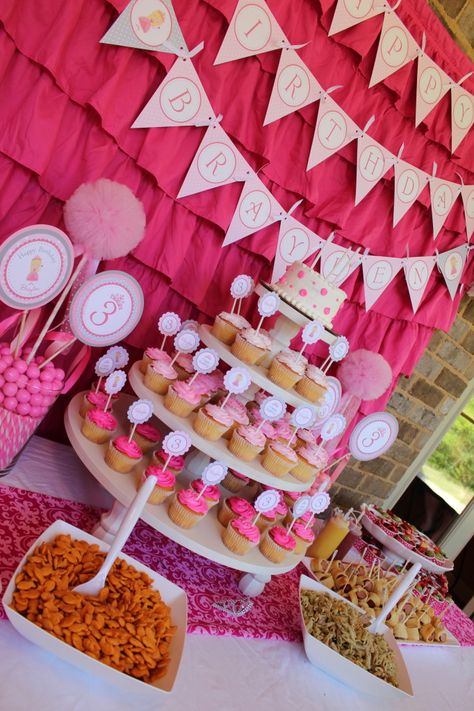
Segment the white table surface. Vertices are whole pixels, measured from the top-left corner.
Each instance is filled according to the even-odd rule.
[[[381,704],[377,698],[356,693],[309,664],[299,643],[219,637],[188,635],[180,671],[173,694],[160,696],[157,702],[150,703],[139,696],[129,696],[63,662],[20,637],[7,621],[1,621],[0,627],[0,711],[150,711],[157,708],[169,711],[302,711],[313,708],[319,711],[338,711],[345,708],[354,711],[379,711]],[[415,694],[413,699],[401,698],[393,702],[383,701],[383,711],[455,711],[474,708],[474,648],[428,648],[402,647],[403,655],[409,669]],[[71,449],[34,437],[11,473],[0,479],[0,483],[29,489],[95,505],[107,506],[111,499],[84,468]]]

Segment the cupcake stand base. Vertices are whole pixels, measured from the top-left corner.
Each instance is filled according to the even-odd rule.
[[[141,517],[144,521],[163,534],[183,546],[204,557],[226,566],[247,573],[241,580],[241,589],[244,594],[251,596],[260,594],[273,574],[285,573],[293,569],[301,561],[303,556],[289,555],[282,564],[275,564],[267,560],[256,547],[244,556],[238,556],[225,547],[221,540],[222,527],[217,518],[217,507],[213,508],[194,528],[187,530],[176,526],[167,515],[167,503],[157,505],[146,504]],[[71,400],[65,414],[65,424],[67,433],[71,443],[81,460],[101,485],[116,499],[110,511],[103,514],[99,524],[94,531],[94,535],[108,542],[115,536],[125,511],[135,495],[143,469],[149,462],[144,461],[128,474],[121,474],[111,469],[104,461],[104,454],[108,444],[95,444],[84,437],[81,432],[82,419],[79,414],[79,408],[84,393],[80,393]],[[194,451],[187,457],[186,468],[179,476],[177,482],[178,488],[188,487],[191,480],[197,477],[209,459],[205,453]],[[127,422],[126,411],[133,400],[130,396],[123,394],[114,406],[114,411],[120,423]],[[124,425],[119,424],[120,435],[125,433]],[[222,489],[224,495],[231,495],[227,490]],[[275,485],[279,486],[279,480],[275,480]]]

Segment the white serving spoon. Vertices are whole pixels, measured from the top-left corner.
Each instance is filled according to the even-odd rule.
[[[147,501],[149,496],[153,490],[157,480],[156,476],[148,476],[138,491],[131,503],[127,512],[122,521],[108,553],[99,571],[92,579],[75,587],[72,592],[77,592],[83,595],[97,596],[104,586],[108,574],[115,561],[129,537]]]
[[[399,601],[406,593],[408,589],[418,574],[422,566],[418,563],[414,563],[408,571],[408,572],[404,574],[399,583],[394,589],[378,616],[373,620],[367,630],[375,634],[379,633],[379,629],[383,624],[386,618]]]

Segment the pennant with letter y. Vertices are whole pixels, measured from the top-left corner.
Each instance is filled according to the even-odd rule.
[[[472,94],[461,87],[459,83],[451,87],[451,153],[453,153],[467,134],[474,124],[474,98]]]
[[[280,229],[271,280],[272,284],[276,283],[284,274],[288,266],[297,261],[303,262],[320,248],[324,244],[324,240],[297,220],[290,215],[286,215],[281,221]]]
[[[321,86],[309,69],[292,48],[285,48],[282,52],[264,122],[267,125],[308,105],[318,100],[324,92]]]
[[[471,185],[461,187],[461,194],[463,203],[465,220],[467,236],[469,242],[474,231],[474,185]]]
[[[283,209],[255,173],[250,179],[245,182],[240,198],[224,240],[223,246],[233,243],[260,230],[280,220],[285,213]]]

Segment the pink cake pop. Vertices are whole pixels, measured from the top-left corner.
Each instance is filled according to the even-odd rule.
[[[26,374],[30,379],[39,379],[40,373],[41,372],[38,367],[38,366],[34,364],[30,364],[27,369]]]
[[[28,367],[25,360],[22,359],[17,357],[14,361],[13,363],[13,367],[17,370],[18,373],[26,373]]]
[[[33,406],[31,406],[30,409],[30,416],[34,418],[37,418],[41,416],[41,407]]]
[[[20,388],[24,388],[28,385],[29,380],[26,374],[24,373],[23,373],[19,375],[17,380],[16,383],[19,389]]]
[[[19,375],[18,371],[12,366],[10,366],[5,370],[3,374],[5,379],[5,381],[13,383],[16,382]]]

